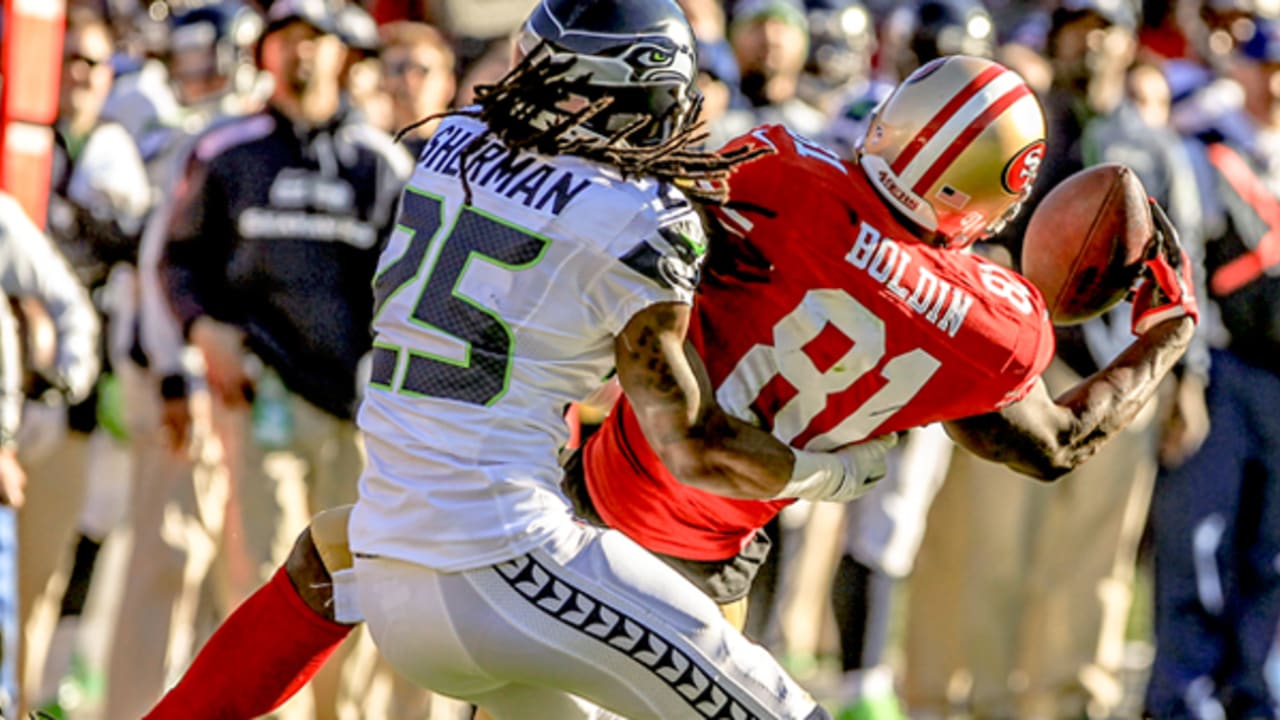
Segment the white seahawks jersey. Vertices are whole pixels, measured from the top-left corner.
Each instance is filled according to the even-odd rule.
[[[350,528],[352,550],[415,562],[446,572],[474,568],[513,558],[539,545],[571,520],[570,508],[560,491],[557,452],[567,439],[563,409],[592,390],[613,366],[613,338],[636,312],[657,302],[690,302],[705,241],[703,230],[688,201],[676,189],[648,180],[625,180],[609,168],[575,158],[511,153],[490,136],[465,162],[473,200],[467,206],[459,169],[462,151],[486,129],[470,117],[445,120],[424,149],[402,199],[398,225],[380,259],[376,283],[375,337],[371,379],[357,422],[366,434],[368,458]]]

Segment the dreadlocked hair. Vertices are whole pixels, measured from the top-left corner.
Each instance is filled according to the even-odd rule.
[[[589,73],[572,79],[563,77],[575,60],[538,59],[546,44],[544,40],[497,83],[477,86],[475,105],[426,117],[398,131],[396,140],[427,123],[440,118],[457,115],[476,117],[487,129],[469,142],[459,155],[459,172],[467,204],[471,204],[472,193],[467,171],[468,162],[490,137],[497,137],[507,147],[509,158],[525,150],[549,156],[571,155],[614,167],[625,177],[650,177],[676,185],[693,201],[705,204],[724,204],[728,195],[727,181],[734,168],[772,151],[766,147],[739,147],[724,153],[696,149],[709,136],[702,121],[682,129],[655,146],[633,147],[624,142],[637,131],[658,119],[646,114],[606,138],[572,132],[606,109],[614,100],[606,95],[573,112],[564,110],[557,105],[573,97],[589,97],[596,93]],[[535,120],[549,116],[555,120],[544,128],[535,127]],[[700,98],[690,112],[695,117],[701,106]]]

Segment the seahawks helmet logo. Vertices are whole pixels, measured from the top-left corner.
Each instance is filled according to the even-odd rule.
[[[519,43],[526,53],[541,47],[552,62],[565,63],[563,74],[547,80],[578,81],[576,92],[589,99],[608,96],[613,102],[583,125],[587,130],[605,136],[633,125],[636,119],[646,119],[641,127],[632,131],[626,142],[650,146],[674,135],[687,121],[696,93],[695,39],[687,20],[674,0],[612,0],[608,3],[583,2],[579,0],[543,0],[526,21]]]
[[[692,54],[667,42],[661,44],[651,41],[634,46],[620,59],[630,67],[634,80],[642,83],[663,81],[683,83],[694,77],[696,62]]]
[[[553,46],[549,52],[554,60],[573,58],[574,63],[566,75],[571,78],[590,74],[592,84],[603,86],[636,87],[657,84],[672,84],[685,87],[691,86],[696,75],[696,61],[691,48],[678,47],[667,38],[645,38],[632,45],[610,49],[595,55],[587,55],[565,52]]]
[[[648,55],[638,58],[639,64],[656,67],[661,67],[669,64],[674,56],[660,49],[648,51]]]

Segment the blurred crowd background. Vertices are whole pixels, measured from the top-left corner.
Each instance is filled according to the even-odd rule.
[[[361,458],[351,411],[358,400],[378,239],[392,221],[395,195],[436,124],[415,121],[468,103],[478,87],[504,75],[512,36],[534,0],[157,0],[68,0],[49,215],[30,219],[13,200],[0,195],[0,275],[22,338],[25,401],[17,441],[0,449],[0,480],[26,473],[25,501],[14,517],[0,514],[0,664],[5,718],[39,709],[54,717],[137,720],[175,680],[218,621],[274,571],[313,512],[353,499]],[[1031,206],[1067,174],[1099,162],[1128,163],[1169,212],[1200,267],[1202,306],[1211,308],[1195,347],[1151,408],[1092,462],[1053,485],[1041,485],[957,451],[936,427],[913,432],[897,452],[890,475],[871,496],[847,507],[798,504],[776,522],[774,560],[756,583],[748,629],[844,720],[868,718],[1275,718],[1280,698],[1280,172],[1280,3],[1264,0],[902,0],[681,0],[696,33],[708,144],[713,147],[762,123],[781,123],[852,158],[870,113],[902,76],[939,55],[960,53],[993,57],[1017,70],[1039,94],[1049,121],[1048,146]],[[407,685],[379,662],[367,638],[355,636],[312,687],[281,711],[281,718],[469,718],[468,710]],[[1044,377],[1057,392],[1097,369],[1129,343],[1127,308],[1060,331],[1058,357]],[[292,264],[226,268],[207,241],[220,233],[313,245]],[[1016,268],[1029,208],[983,252]],[[272,322],[295,327],[335,357],[270,344]],[[237,159],[239,172],[210,175],[208,161],[252,141],[261,156]],[[260,298],[298,314],[264,315]]]

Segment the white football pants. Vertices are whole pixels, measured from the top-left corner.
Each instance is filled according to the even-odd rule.
[[[534,551],[504,563],[457,573],[442,573],[420,565],[386,558],[357,557],[355,567],[360,608],[381,654],[403,675],[426,688],[482,706],[498,720],[563,720],[622,717],[661,719],[819,719],[828,717],[764,649],[750,642],[727,623],[715,604],[673,570],[617,531],[577,527]]]

